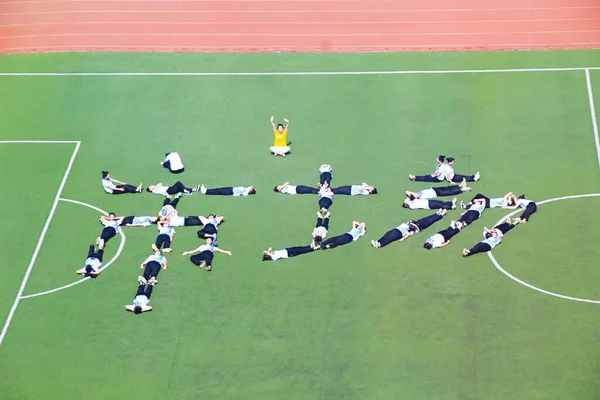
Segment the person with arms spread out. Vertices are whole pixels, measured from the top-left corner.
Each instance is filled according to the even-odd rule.
[[[271,116],[270,121],[273,129],[274,137],[274,144],[270,148],[270,150],[274,156],[279,156],[285,158],[286,154],[289,154],[290,148],[287,141],[287,137],[289,126],[289,120],[286,118],[284,118],[285,126],[282,124],[275,125],[274,120],[274,116]]]
[[[231,256],[232,252],[227,250],[223,250],[215,246],[215,241],[210,237],[206,239],[206,244],[201,245],[196,249],[182,253],[183,257],[191,254],[190,260],[193,264],[208,271],[212,271],[212,261],[214,256],[214,252],[222,253]]]

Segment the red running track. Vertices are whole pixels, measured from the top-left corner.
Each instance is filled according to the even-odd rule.
[[[56,0],[9,0],[0,2],[0,53],[83,51],[170,51],[237,52],[267,51],[280,52],[317,51],[403,51],[600,48],[600,0],[594,0],[335,0]]]

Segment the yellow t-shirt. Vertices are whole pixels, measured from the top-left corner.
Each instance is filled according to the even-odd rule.
[[[287,130],[283,130],[282,132],[277,131],[279,130],[274,130],[274,147],[286,147],[287,145]]]

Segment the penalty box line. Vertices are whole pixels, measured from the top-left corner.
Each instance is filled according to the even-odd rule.
[[[21,299],[29,278],[38,256],[49,227],[54,215],[62,193],[79,150],[81,143],[80,141],[55,141],[33,140],[19,140],[9,141],[0,141],[0,144],[13,144],[26,143],[49,144],[76,144],[66,169],[47,218],[28,266],[14,301],[7,318],[0,333],[0,346],[5,337]]]

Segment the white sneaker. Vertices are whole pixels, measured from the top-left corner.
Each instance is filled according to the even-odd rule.
[[[138,281],[140,285],[147,285],[148,283],[144,277],[142,276],[138,276]]]
[[[201,191],[201,185],[198,185],[197,187],[192,190],[196,192]]]
[[[170,248],[163,248],[162,252],[164,253],[168,253],[172,252],[172,249]]]
[[[447,212],[448,211],[444,209],[440,209],[435,213],[440,216],[444,216]]]
[[[330,211],[327,211],[327,212],[324,217],[324,219],[326,219],[330,217]]]
[[[319,210],[317,213],[317,217],[321,219],[323,219],[323,216],[321,212]]]
[[[99,245],[101,240],[100,237],[97,237],[95,244],[98,246]]]
[[[415,180],[415,175],[410,175],[409,173],[409,179],[413,181]]]
[[[480,179],[480,173],[478,170],[474,176],[474,180],[477,181]]]
[[[501,222],[511,224],[511,220],[510,217],[507,217]]]
[[[164,195],[166,196],[165,197],[170,200],[171,198],[171,197],[168,193]]]
[[[460,204],[461,208],[462,209],[466,209],[466,205],[465,205],[464,201],[461,200]]]
[[[457,198],[454,198],[452,201],[452,209],[456,209],[456,206]]]
[[[200,186],[200,190],[202,194],[206,194],[207,190],[205,186],[203,184],[201,185]]]
[[[153,243],[151,246],[152,249],[154,249],[152,250],[156,252],[160,250],[159,249],[156,245],[156,244]]]
[[[454,229],[458,229],[457,228],[458,223],[454,220],[452,220],[450,224],[450,227]]]
[[[149,281],[148,280],[148,285],[153,286],[158,283],[158,282],[155,277],[151,277]]]
[[[100,239],[98,243],[98,248],[99,250],[103,250],[105,242],[103,239]]]
[[[375,240],[371,240],[371,243],[372,247],[377,248],[381,247],[380,243],[379,242]]]
[[[463,257],[467,257],[470,253],[465,247],[462,252]]]

